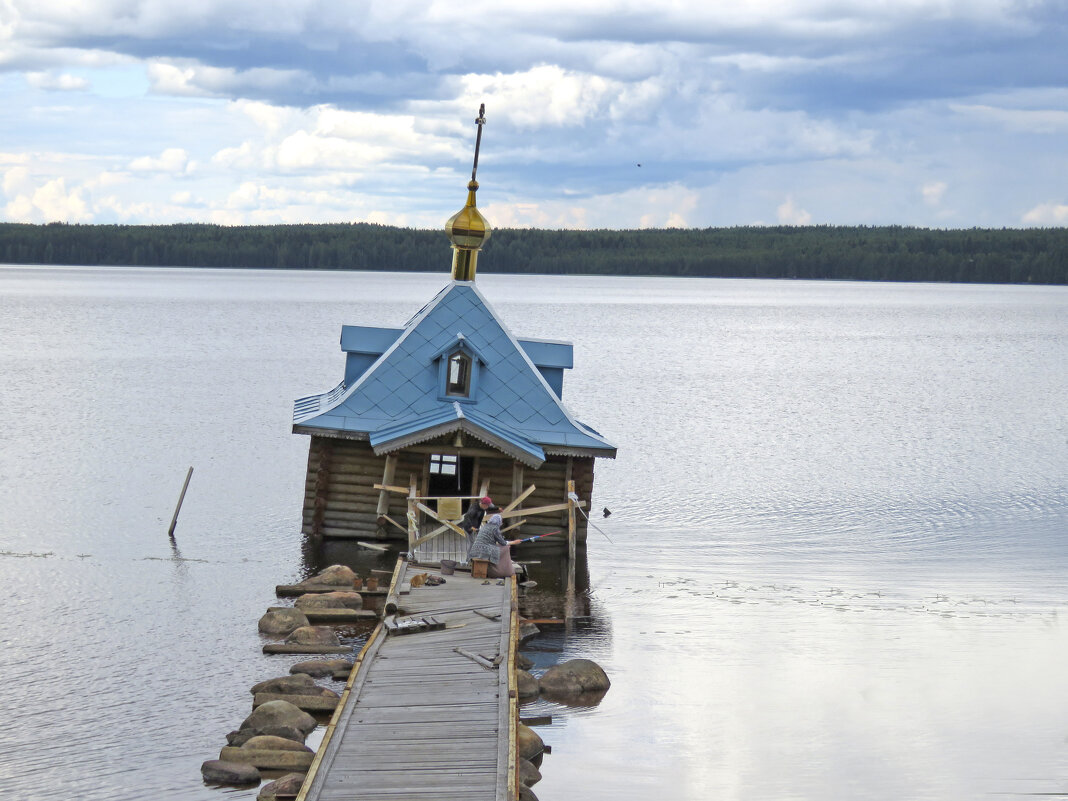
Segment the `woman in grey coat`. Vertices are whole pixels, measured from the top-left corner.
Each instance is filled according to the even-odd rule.
[[[506,540],[501,532],[502,518],[498,508],[494,506],[488,509],[484,520],[470,548],[469,559],[485,559],[490,563],[488,573],[489,578],[501,578],[514,575],[514,569],[511,564],[509,549],[511,545],[519,544],[520,540]]]

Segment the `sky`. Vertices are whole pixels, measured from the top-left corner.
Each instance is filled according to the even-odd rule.
[[[905,225],[937,228],[1065,226],[1068,213],[1068,0],[623,0],[412,2],[408,0],[0,0],[0,222],[278,224],[282,223],[373,222],[421,228],[437,228],[464,204],[480,103],[487,105],[479,168],[479,207],[495,227],[582,228],[700,227],[742,225]]]

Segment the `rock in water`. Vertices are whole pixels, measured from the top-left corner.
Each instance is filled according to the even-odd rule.
[[[309,625],[309,621],[302,611],[298,609],[277,609],[268,612],[261,617],[258,623],[258,628],[260,632],[271,635],[287,635],[299,628]]]
[[[517,752],[519,757],[533,762],[544,752],[544,744],[540,736],[531,728],[523,724],[517,724]]]
[[[289,739],[271,735],[254,735],[240,747],[250,749],[293,751],[297,751],[309,753],[314,753],[312,749],[303,744]]]
[[[276,780],[265,785],[257,796],[257,801],[273,801],[281,797],[294,797],[299,793],[305,779],[305,773],[289,773]]]
[[[310,660],[297,663],[290,667],[290,673],[295,674],[302,673],[314,677],[332,676],[336,672],[343,671],[350,671],[353,665],[351,661],[343,659],[327,659],[325,660]]]
[[[529,787],[541,780],[542,776],[539,770],[529,760],[523,759],[518,759],[518,765],[519,781],[521,785]]]
[[[290,740],[299,744],[303,744],[306,737],[305,733],[292,726],[265,726],[262,730],[244,729],[232,731],[226,735],[228,745],[239,747],[255,736],[265,735],[274,736]]]
[[[251,765],[223,760],[209,760],[202,763],[201,770],[204,781],[217,784],[243,785],[251,785],[260,783],[260,774],[258,769]]]
[[[325,626],[304,626],[294,630],[286,639],[284,643],[302,645],[319,645],[336,646],[340,645],[340,641],[333,629]]]
[[[333,565],[325,569],[315,576],[300,583],[302,585],[331,585],[353,587],[354,581],[357,577],[354,571],[343,565]]]
[[[515,663],[517,668],[529,671],[534,666],[534,662],[530,658],[523,654],[517,652]]]
[[[265,680],[253,686],[250,691],[254,695],[258,693],[331,697],[338,699],[339,695],[335,692],[317,685],[310,675],[301,673]]]
[[[516,670],[518,697],[522,699],[537,697],[539,693],[539,682],[537,678],[525,670]]]
[[[315,718],[287,701],[281,700],[274,700],[257,707],[252,713],[241,725],[240,730],[250,730],[257,734],[275,733],[268,730],[285,727],[291,727],[306,735],[314,729],[317,724]]]
[[[561,696],[603,692],[610,688],[610,682],[604,670],[593,661],[584,659],[573,659],[551,667],[542,676],[539,681],[541,692],[547,695]]]
[[[346,609],[359,610],[363,608],[362,596],[358,592],[343,591],[339,590],[325,593],[308,593],[298,597],[294,603],[297,608],[302,610],[325,609]]]

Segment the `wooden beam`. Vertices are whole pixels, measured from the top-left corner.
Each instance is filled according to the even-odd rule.
[[[385,459],[382,481],[376,512],[380,517],[386,515],[389,510],[389,491],[387,487],[391,486],[393,481],[397,462],[397,458],[396,454],[388,454]]]
[[[569,502],[538,507],[519,509],[501,513],[502,518],[513,517],[521,515],[533,515],[568,509]],[[582,508],[586,506],[585,501],[580,501],[576,504],[576,508]]]
[[[406,532],[407,528],[389,516],[381,513],[378,517],[378,523],[386,522],[390,523],[402,532]]]
[[[416,501],[415,506],[421,511],[433,519],[449,528],[455,532],[465,536],[464,532],[457,526],[449,521],[442,519],[431,509],[421,502]]]
[[[387,485],[375,483],[372,488],[407,495],[409,492],[409,488],[402,487],[394,485]]]
[[[518,527],[525,523],[527,521],[522,518],[511,525],[501,529],[502,534]]]
[[[505,513],[511,512],[514,509],[521,503],[531,494],[535,491],[536,485],[532,484],[501,511]]]

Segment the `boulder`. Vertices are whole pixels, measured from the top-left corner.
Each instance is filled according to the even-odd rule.
[[[535,624],[529,621],[521,621],[519,625],[518,634],[518,638],[520,642],[524,642],[532,638],[540,633],[539,627]]]
[[[534,730],[527,726],[521,723],[517,725],[517,752],[519,757],[533,762],[544,752],[544,744],[541,738]]]
[[[520,784],[528,787],[532,786],[541,780],[542,776],[539,770],[529,760],[520,758],[518,761],[518,771]]]
[[[529,671],[534,665],[533,660],[521,653],[517,652],[515,662],[517,668],[523,670]]]
[[[339,590],[325,593],[308,593],[298,597],[294,603],[297,608],[302,610],[323,609],[344,609],[361,610],[363,606],[362,596],[356,592]]]
[[[242,763],[220,760],[209,760],[202,763],[201,770],[203,781],[216,784],[243,785],[253,785],[260,783],[260,771],[252,765]]]
[[[531,674],[525,670],[516,670],[518,697],[521,699],[533,698],[539,695],[539,680]]]
[[[528,786],[520,785],[518,796],[518,801],[538,801],[537,797],[534,793]]]
[[[273,700],[258,707],[242,722],[240,730],[251,730],[255,734],[277,734],[269,730],[285,727],[291,727],[307,736],[317,725],[315,718],[287,701],[281,700]]]
[[[318,686],[310,675],[301,673],[265,680],[253,686],[250,691],[254,695],[258,693],[263,693],[287,695],[317,696],[339,698],[337,692]]]
[[[290,740],[303,745],[306,734],[293,726],[266,726],[260,730],[244,729],[232,731],[226,735],[227,743],[232,746],[239,747],[255,736],[265,735],[274,736]]]
[[[308,626],[309,622],[303,612],[298,609],[275,609],[269,611],[261,617],[258,623],[258,628],[261,633],[272,635],[286,635],[301,627]]]
[[[303,744],[289,739],[271,735],[254,735],[240,747],[250,749],[292,751],[298,751],[310,753],[315,753],[312,749]]]
[[[353,665],[351,661],[343,659],[328,659],[326,660],[310,660],[297,663],[290,667],[290,674],[306,674],[313,677],[320,677],[333,676],[334,673],[342,671],[350,671]]]
[[[267,784],[262,788],[257,796],[257,801],[274,801],[279,798],[289,798],[294,797],[299,793],[305,779],[305,773],[289,773]]]
[[[610,681],[602,668],[593,661],[585,659],[572,659],[549,668],[540,678],[540,688],[543,695],[552,696],[582,695],[594,693],[604,693],[610,686]]]
[[[340,640],[332,628],[325,626],[313,626],[307,625],[296,629],[285,640],[286,644],[340,646]]]
[[[354,571],[343,565],[332,565],[314,576],[299,583],[301,585],[326,585],[352,587],[354,586],[354,581],[357,577]]]

